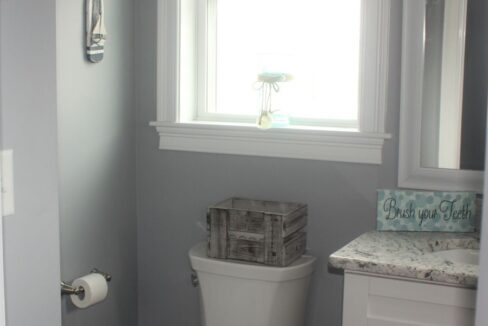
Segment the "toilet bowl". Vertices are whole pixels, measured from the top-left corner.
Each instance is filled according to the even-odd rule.
[[[311,276],[313,272],[316,259],[310,256],[303,256],[288,267],[273,267],[250,263],[234,261],[213,259],[207,257],[207,243],[199,243],[189,251],[190,262],[197,275],[199,281],[202,325],[207,326],[304,326],[306,300]]]

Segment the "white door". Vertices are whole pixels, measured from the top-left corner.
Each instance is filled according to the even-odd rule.
[[[1,116],[2,112],[1,107],[1,86],[0,89],[0,326],[6,326],[5,305],[5,300],[4,277],[4,263],[3,258],[4,254],[3,247],[3,212],[4,210],[3,205],[3,179],[2,177],[3,173],[1,155],[2,157],[2,143]]]
[[[4,281],[4,274],[3,251],[3,214],[2,195],[0,195],[0,326],[6,326],[5,309],[5,302]],[[2,178],[0,174],[0,189],[4,189],[3,188]],[[2,170],[0,164],[0,171]],[[1,159],[0,162],[1,165]]]
[[[488,304],[488,180],[486,171],[486,167],[488,167],[488,150],[485,150],[485,172],[484,189],[483,212],[482,222],[481,245],[479,274],[477,300],[476,321],[476,326],[484,326],[488,325],[488,311],[486,308]],[[486,144],[488,144],[488,131],[487,136]]]

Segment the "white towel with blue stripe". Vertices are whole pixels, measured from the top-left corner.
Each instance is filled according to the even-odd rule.
[[[88,60],[94,63],[100,62],[104,56],[104,48],[107,35],[105,24],[104,7],[103,0],[87,0],[87,20],[86,24],[87,28],[87,54]]]

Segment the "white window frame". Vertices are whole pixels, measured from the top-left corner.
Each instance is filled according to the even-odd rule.
[[[216,70],[206,68],[209,67],[216,67],[216,60],[217,54],[215,50],[217,45],[217,41],[215,37],[217,33],[217,2],[220,0],[208,0],[204,1],[198,1],[199,8],[196,8],[196,28],[198,35],[195,35],[197,44],[193,62],[197,71],[195,83],[204,87],[195,87],[194,93],[198,94],[195,104],[195,108],[187,108],[188,111],[193,111],[194,115],[191,119],[192,121],[209,122],[218,122],[254,124],[257,118],[257,110],[256,115],[248,114],[241,114],[241,115],[221,113],[215,112],[216,108]],[[357,130],[359,129],[358,120],[323,119],[298,117],[290,117],[290,124],[297,126],[308,126],[312,127],[320,125],[330,128],[335,128]],[[181,0],[184,1],[193,2],[197,0]]]
[[[196,82],[197,77],[187,78],[195,67],[185,65],[180,69],[180,51],[181,39],[185,37],[202,37],[195,34],[203,28],[190,28],[180,29],[180,15],[189,15],[195,18],[195,12],[181,12],[181,2],[186,0],[158,0],[158,40],[157,121],[149,123],[156,128],[160,136],[159,149],[170,150],[291,158],[376,164],[382,164],[382,151],[385,139],[392,137],[384,131],[387,97],[391,0],[368,0],[368,6],[363,6],[363,12],[361,26],[362,33],[361,78],[367,78],[367,82],[361,82],[359,94],[362,105],[359,114],[359,130],[322,128],[307,125],[306,121],[301,121],[303,126],[297,126],[260,130],[244,116],[231,122],[222,114],[219,119],[214,117],[212,122],[195,120],[200,94],[180,100],[180,89],[188,85],[180,85],[181,79],[191,84]],[[200,53],[197,60],[207,60]],[[192,109],[181,110],[181,106]]]

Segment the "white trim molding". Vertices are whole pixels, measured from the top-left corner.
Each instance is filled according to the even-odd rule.
[[[361,62],[360,67],[361,71],[360,96],[361,108],[359,112],[360,131],[384,133],[385,120],[387,105],[388,83],[388,70],[390,39],[391,12],[392,4],[391,0],[362,0],[367,1],[368,5],[363,5],[362,21],[361,26],[362,30],[361,41]]]
[[[360,97],[363,104],[359,118],[359,130],[350,128],[324,128],[305,125],[264,130],[260,130],[250,121],[243,119],[233,122],[214,120],[210,122],[200,121],[193,116],[197,111],[198,93],[193,96],[182,96],[180,89],[194,89],[197,82],[194,75],[189,74],[190,64],[186,64],[188,53],[194,53],[192,45],[182,44],[181,38],[188,38],[195,41],[198,22],[187,17],[195,14],[194,0],[158,0],[158,58],[157,101],[158,109],[157,120],[149,124],[155,127],[160,137],[159,148],[163,150],[191,151],[198,152],[304,159],[375,164],[381,164],[384,141],[392,137],[384,132],[384,125],[387,103],[388,70],[389,62],[390,17],[392,0],[367,0],[367,19],[361,23],[365,28],[362,38],[364,54],[361,63],[363,85],[360,91]]]
[[[421,143],[422,101],[424,61],[424,44],[423,40],[424,34],[425,1],[404,1],[402,69],[402,80],[400,124],[398,186],[408,188],[425,189],[430,190],[475,191],[481,193],[483,189],[483,171],[478,171],[432,168],[422,167],[421,162]]]
[[[336,131],[328,131],[313,129],[292,129],[294,128],[261,130],[254,126],[222,125],[195,123],[181,123],[154,122],[150,124],[156,128],[160,136],[159,148],[166,150],[188,151],[212,153],[259,156],[320,160],[375,164],[382,164],[382,151],[384,140],[391,137],[385,134]]]

